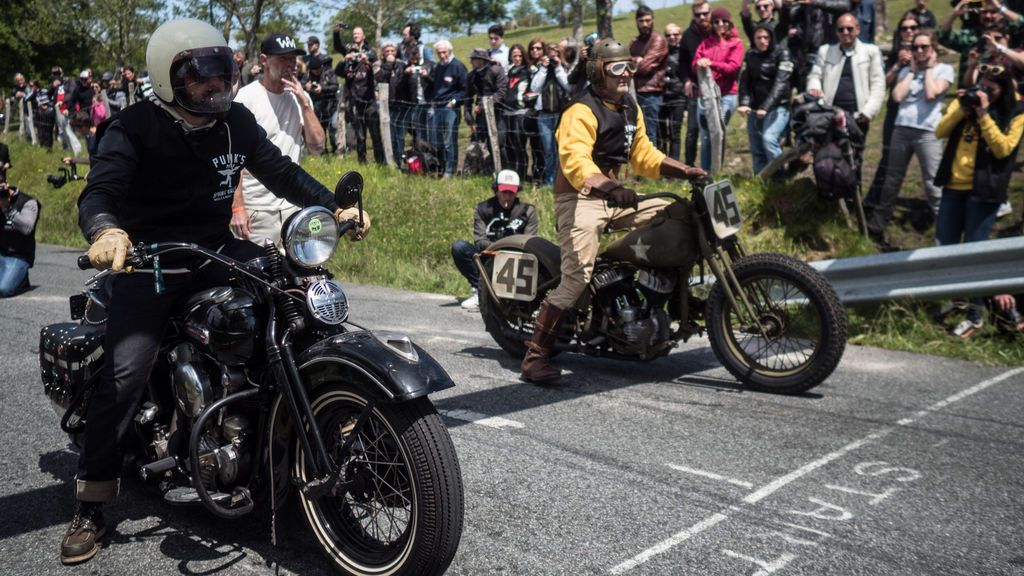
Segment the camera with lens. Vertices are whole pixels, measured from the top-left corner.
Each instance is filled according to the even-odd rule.
[[[335,29],[338,30],[347,30],[351,27],[347,23],[343,21],[340,21],[335,23]]]
[[[594,46],[599,39],[599,36],[597,32],[592,32],[584,37],[583,40],[584,45],[590,48]]]
[[[70,164],[70,166],[61,166],[61,174],[55,175],[47,175],[47,181],[55,188],[60,188],[70,181],[75,181],[82,178],[77,173],[77,168],[75,164]]]
[[[971,110],[981,105],[980,93],[984,93],[989,96],[988,89],[983,85],[975,85],[965,88],[964,93],[960,98],[961,106],[967,110]]]

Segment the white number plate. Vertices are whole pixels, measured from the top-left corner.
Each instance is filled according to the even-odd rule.
[[[724,239],[739,232],[742,227],[742,218],[737,200],[729,180],[724,180],[708,185],[703,192],[715,234],[719,239]]]
[[[496,296],[500,298],[527,301],[531,301],[536,298],[538,277],[538,260],[533,254],[507,251],[500,251],[495,255],[491,281],[492,288]]]

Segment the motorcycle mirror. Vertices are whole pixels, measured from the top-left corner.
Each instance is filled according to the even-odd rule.
[[[360,173],[353,171],[349,171],[341,177],[336,185],[334,192],[336,202],[340,208],[344,209],[361,203],[361,198],[363,187],[363,179]]]

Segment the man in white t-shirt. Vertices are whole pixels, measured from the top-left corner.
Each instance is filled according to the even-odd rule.
[[[264,72],[259,82],[252,82],[239,90],[234,99],[253,113],[258,123],[267,133],[269,140],[294,162],[298,163],[304,143],[311,154],[318,155],[324,151],[325,134],[317,118],[309,96],[303,89],[296,75],[297,56],[305,54],[290,36],[272,33],[262,42],[259,63]],[[243,171],[232,205],[231,231],[236,237],[250,240],[260,245],[268,238],[281,248],[280,230],[284,221],[300,208],[274,195],[247,171]]]

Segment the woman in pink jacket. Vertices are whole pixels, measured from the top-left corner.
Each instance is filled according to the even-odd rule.
[[[725,8],[719,7],[711,12],[712,33],[700,43],[695,52],[692,65],[694,72],[699,73],[700,68],[709,69],[721,93],[721,106],[724,124],[727,125],[737,105],[738,81],[744,54],[744,48],[732,22],[730,12]],[[711,160],[710,137],[701,99],[698,104],[698,108],[701,143],[701,167],[706,170],[710,170]]]

